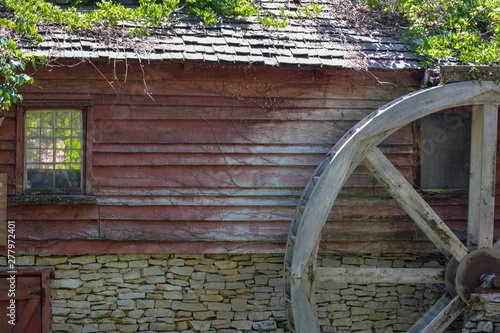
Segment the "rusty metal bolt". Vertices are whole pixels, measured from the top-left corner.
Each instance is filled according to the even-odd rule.
[[[491,280],[491,284],[492,288],[499,289],[500,289],[500,277],[495,277]]]
[[[500,289],[500,277],[497,276],[493,274],[483,274],[481,277],[481,286],[484,287],[488,287],[496,289]]]

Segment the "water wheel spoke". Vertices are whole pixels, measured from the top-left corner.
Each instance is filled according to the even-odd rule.
[[[459,262],[468,254],[468,250],[427,203],[422,198],[387,158],[383,154],[378,148],[374,148],[366,154],[363,163],[390,194],[429,238],[441,251],[445,255],[455,257]]]
[[[348,267],[317,267],[315,273],[315,282],[320,285],[327,282],[343,282],[361,284],[371,284],[375,281],[378,283],[393,283],[397,284],[414,283],[444,283],[444,278],[445,270],[441,268],[394,268]]]
[[[292,306],[295,308],[293,310],[295,317],[294,319],[295,325],[292,329],[297,332],[303,332],[318,333],[320,332],[320,328],[316,320],[313,308],[309,300],[309,296],[303,283],[301,279],[292,279],[292,287],[295,300]]]
[[[459,296],[452,298],[447,292],[410,328],[407,333],[438,333],[443,331],[465,310],[466,306]]]
[[[468,234],[467,245],[470,247],[487,248],[491,248],[493,243],[494,219],[495,180],[497,132],[498,106],[495,104],[486,104],[473,107],[472,117],[471,140],[471,151],[469,197]]]

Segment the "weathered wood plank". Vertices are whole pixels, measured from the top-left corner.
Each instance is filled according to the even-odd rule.
[[[137,187],[148,187],[157,188],[178,187],[182,188],[191,187],[228,188],[236,188],[247,187],[252,188],[303,187],[314,169],[313,167],[283,167],[269,166],[265,167],[239,166],[156,166],[107,167],[94,166],[94,186]]]
[[[196,154],[188,152],[184,153],[149,153],[145,154],[129,153],[93,153],[93,165],[108,166],[113,166],[166,165],[179,165],[183,166],[196,165],[242,165],[299,166],[315,166],[323,159],[323,154],[312,155],[286,154],[236,154],[214,153]]]
[[[223,77],[229,80],[239,81],[247,83],[272,82],[323,83],[327,82],[338,84],[368,86],[379,85],[381,80],[392,84],[388,87],[393,88],[395,83],[401,86],[413,86],[418,87],[422,79],[422,74],[420,70],[406,71],[405,76],[390,71],[374,70],[369,73],[340,69],[341,70],[330,69],[326,70],[318,69],[303,69],[282,67],[278,68],[254,66],[248,67],[226,65],[218,67],[201,63],[194,63],[188,68],[179,63],[156,62],[144,66],[137,62],[119,61],[115,62],[98,62],[98,69],[90,64],[84,64],[68,63],[69,67],[54,67],[49,70],[42,68],[36,73],[42,79],[53,78],[66,79],[70,76],[73,81],[86,80],[107,80],[111,81],[117,78],[125,78],[129,80],[158,80],[182,82],[182,79],[191,81],[194,74],[199,82],[210,81]],[[70,70],[71,76],[67,75]]]
[[[153,143],[140,143],[123,145],[119,143],[98,143],[93,146],[93,153],[135,153],[139,154],[156,153],[184,153],[227,154],[314,154],[321,154],[323,157],[331,148],[327,145],[318,145],[314,146],[304,145],[278,145],[236,144],[231,143],[227,144],[198,144],[193,144],[173,143],[169,144]],[[411,152],[405,145],[400,147],[382,147],[381,149],[386,153],[392,153],[407,154]]]
[[[228,165],[192,165],[152,166],[148,165],[112,166],[106,166],[94,165],[93,169],[94,173],[93,181],[95,186],[133,188],[137,187],[164,188],[170,187],[181,188],[193,187],[226,188],[259,188],[304,187],[314,170],[313,166],[258,166]],[[356,187],[374,189],[381,186],[374,181],[373,175],[366,172],[355,172],[345,183],[346,187]],[[413,170],[409,168],[402,168],[411,179]]]
[[[104,240],[70,240],[66,241],[54,241],[38,242],[35,248],[32,241],[21,241],[16,244],[17,254],[81,254],[83,248],[87,254],[146,253],[156,253],[160,254],[171,253],[181,254],[186,253],[283,253],[285,245],[281,243],[276,244],[270,243],[241,242],[237,243],[229,242],[219,242],[215,243],[207,242],[157,242],[139,241],[127,242]]]
[[[498,116],[498,105],[494,104],[487,104],[483,106],[474,106],[472,117],[471,152],[471,156],[469,202],[469,221],[470,227],[468,231],[468,246],[483,248],[491,248],[493,243],[495,199],[495,186],[497,130]]]
[[[339,124],[335,122],[304,121],[300,122],[294,121],[252,121],[234,122],[230,120],[216,120],[212,121],[198,120],[143,120],[136,122],[131,122],[124,119],[111,122],[101,121],[96,121],[96,143],[119,143],[123,144],[136,143],[181,143],[224,144],[228,143],[237,144],[307,144],[332,145],[344,135],[354,123],[346,122]],[[386,144],[396,143],[400,145],[404,144],[409,145],[413,144],[411,132],[407,131],[399,131],[386,140]]]
[[[118,152],[100,153],[95,152],[92,155],[94,165],[107,166],[170,165],[248,165],[295,166],[317,166],[323,158],[325,154],[271,154],[267,153],[255,154],[248,153],[235,154],[219,152],[217,153],[193,153],[188,151],[183,153],[122,153]],[[391,155],[387,157],[399,166],[412,166],[413,161],[411,155],[407,154],[405,155]],[[0,159],[2,154],[0,152]]]
[[[469,198],[468,223],[468,228],[467,247],[477,247],[480,233],[479,227],[479,223],[481,216],[481,179],[482,173],[481,173],[483,141],[483,105],[479,106],[474,106],[472,110],[471,138],[470,159]]]
[[[226,96],[237,95],[239,99],[260,97],[264,98],[266,94],[272,98],[333,99],[337,98],[358,100],[367,99],[385,101],[397,98],[407,93],[407,88],[402,86],[382,85],[374,85],[351,82],[334,81],[330,82],[306,82],[292,79],[287,82],[280,82],[277,78],[268,77],[258,82],[250,83],[237,77],[233,74],[232,81],[229,86],[226,80],[216,80],[209,78],[191,79],[186,75],[178,80],[170,78],[162,79],[156,77],[150,79],[145,83],[142,77],[128,80],[117,89],[116,85],[111,86],[104,78],[96,79],[92,82],[87,79],[83,82],[75,79],[71,80],[56,77],[49,79],[37,78],[38,86],[45,87],[52,83],[57,87],[64,88],[64,83],[68,86],[77,86],[84,91],[96,91],[96,87],[101,89],[100,93],[107,93],[114,92],[113,87],[123,94],[136,94],[144,91],[146,87],[153,96],[158,95],[187,96],[218,96],[223,92]],[[23,87],[23,91],[35,92],[36,90]]]
[[[96,220],[80,220],[75,221],[61,220],[52,221],[48,220],[40,221],[42,220],[16,220],[16,240],[20,241],[24,240],[33,242],[38,241],[59,241],[71,239],[83,239],[81,240],[97,239],[100,237],[99,224]]]
[[[320,285],[327,282],[340,282],[366,284],[381,283],[399,283],[403,284],[408,283],[444,283],[444,269],[440,268],[377,268],[355,267],[316,267],[315,274],[316,283]]]
[[[366,242],[384,242],[419,241],[428,241],[427,237],[419,227],[412,221],[387,221],[381,218],[377,221],[370,221],[368,222],[355,220],[339,222],[335,221],[326,223],[321,236],[322,241],[333,242],[349,242],[361,238]],[[466,221],[463,222],[449,223],[448,226],[460,240],[465,240],[467,230]]]
[[[221,119],[232,119],[236,121],[244,119],[259,120],[275,120],[334,121],[356,121],[361,119],[368,115],[374,109],[354,109],[330,108],[326,109],[320,108],[298,108],[291,106],[285,109],[273,110],[257,107],[252,102],[251,105],[240,102],[236,105],[230,103],[231,101],[224,102],[220,101],[221,106],[210,105],[202,99],[197,103],[201,105],[195,105],[196,97],[183,99],[173,97],[174,101],[170,101],[171,105],[163,105],[131,104],[121,100],[117,100],[116,103],[111,105],[103,104],[96,105],[96,119],[102,120],[105,119],[109,120],[130,119],[140,120],[151,119],[204,119],[210,120]],[[173,103],[178,99],[178,105]]]
[[[86,205],[50,205],[10,205],[8,212],[8,219],[17,221],[23,220],[40,221],[63,220],[97,220],[99,217],[99,207]]]
[[[335,254],[337,255],[347,253],[345,252],[364,254],[382,254],[386,253],[393,254],[401,254],[414,253],[438,255],[442,253],[434,246],[432,242],[414,241],[407,241],[399,242],[394,240],[392,241],[381,242],[361,241],[339,242],[335,243],[331,242],[322,242],[318,253],[331,254]]]
[[[426,115],[452,106],[456,104],[492,90],[496,91],[500,89],[495,83],[486,81],[487,82],[464,82],[430,88],[402,97],[394,101],[379,109],[368,121],[370,125],[364,128],[361,139],[366,139],[384,132],[390,129],[409,123]],[[390,110],[390,112],[385,111]]]
[[[470,252],[467,249],[446,225],[442,220],[420,196],[398,171],[385,157],[378,149],[374,148],[366,154],[363,163],[394,198],[437,247],[447,256],[451,255],[456,258],[459,262]]]
[[[100,238],[123,241],[178,241],[195,242],[199,241],[208,242],[226,241],[233,242],[251,242],[284,243],[289,229],[289,221],[276,222],[274,221],[269,222],[265,221],[259,222],[244,222],[234,221],[230,223],[209,221],[192,222],[174,221],[151,221],[147,222],[133,221],[111,221],[103,220],[100,224]]]
[[[446,293],[417,321],[407,333],[438,333],[442,332],[464,311],[466,307],[462,300],[457,296],[453,298],[447,293]]]
[[[292,294],[294,299],[292,303],[293,312],[294,316],[295,332],[304,333],[304,332],[313,333],[320,333],[321,331],[316,319],[314,312],[311,305],[309,301],[309,296],[305,289],[304,285],[300,279],[293,279],[292,286]]]

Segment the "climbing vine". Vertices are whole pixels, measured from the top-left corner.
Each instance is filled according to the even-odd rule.
[[[35,58],[30,54],[23,54],[20,50],[16,48],[16,43],[12,40],[7,39],[3,36],[0,36],[0,77],[4,77],[4,82],[0,86],[0,110],[8,110],[12,104],[22,100],[22,94],[21,96],[16,88],[26,83],[33,83],[33,78],[24,72],[28,63],[30,62],[34,69],[37,65]],[[45,59],[40,59],[40,61],[45,62]]]
[[[439,61],[449,61],[472,65],[500,65],[500,0],[364,0],[375,6],[381,6],[387,11],[403,14],[408,21],[409,25],[405,33],[406,40],[416,45],[416,51],[424,57],[423,63],[427,65]]]

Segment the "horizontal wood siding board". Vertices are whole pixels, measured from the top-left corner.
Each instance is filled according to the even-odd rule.
[[[197,82],[212,81],[223,77],[235,81],[249,82],[251,80],[258,82],[264,81],[289,83],[332,82],[348,84],[357,84],[365,86],[376,86],[383,82],[390,83],[390,88],[396,85],[404,87],[409,85],[418,87],[422,79],[422,70],[400,70],[396,72],[380,70],[373,70],[369,72],[330,69],[326,70],[319,69],[275,68],[271,67],[226,65],[217,66],[201,64],[190,64],[188,69],[183,63],[150,62],[148,66],[132,60],[133,61],[118,61],[111,63],[107,61],[96,62],[98,68],[89,64],[76,64],[71,67],[71,78],[75,81],[83,80],[104,81],[111,81],[117,78],[123,78],[131,81],[138,80],[167,80],[174,81],[180,84],[184,82],[192,82],[195,75]],[[37,73],[37,79],[59,78],[60,79],[68,79],[68,67],[61,67],[41,68]]]
[[[95,153],[138,153],[142,154],[149,153],[188,153],[221,154],[288,154],[318,154],[325,155],[329,150],[328,145],[318,145],[314,146],[302,145],[269,145],[247,144],[208,144],[158,143],[144,143],[132,144],[110,143],[96,143],[93,148]]]
[[[93,144],[93,153],[136,153],[140,154],[155,153],[189,153],[194,154],[198,153],[209,154],[254,154],[258,156],[261,154],[271,154],[276,155],[289,154],[314,155],[318,154],[324,156],[330,151],[331,147],[328,145],[271,145],[245,144],[204,144],[146,143],[132,144],[110,143]],[[411,159],[413,151],[412,146],[403,144],[404,145],[387,145],[379,147],[381,151],[390,158],[396,155],[403,156],[407,159]]]
[[[48,204],[46,205],[10,205],[8,208],[8,219],[18,221],[39,221],[64,220],[77,222],[83,220],[99,220],[99,207],[91,205],[52,205]]]
[[[250,165],[255,166],[265,165],[270,166],[316,166],[324,159],[324,154],[268,154],[264,153],[256,154],[231,154],[220,152],[197,154],[191,153],[186,151],[185,153],[144,153],[140,154],[134,153],[112,153],[110,152],[93,154],[93,164],[101,166],[136,166],[159,165],[183,165],[187,166],[200,165],[239,165],[246,166]],[[392,155],[387,157],[394,163],[404,166],[411,166],[413,161],[410,155]]]
[[[118,193],[114,196],[103,194],[97,200],[97,204],[105,206],[187,206],[250,206],[254,207],[269,206],[274,206],[279,207],[290,206],[294,207],[298,204],[299,195],[289,191],[287,196],[284,190],[281,195],[266,196],[260,193],[256,195],[227,194],[217,193],[219,190],[214,190],[213,195],[193,195],[189,193],[189,189],[179,189],[177,194],[173,188],[168,196],[164,196],[154,195],[146,189],[138,195],[127,195],[122,193]],[[352,197],[346,196],[340,198],[336,201],[336,205],[355,206],[374,206],[395,205],[395,201],[376,197]]]
[[[59,220],[46,221],[20,220],[16,220],[16,239],[29,241],[52,240],[85,239],[98,239],[100,235],[99,226],[99,222],[95,220],[90,220],[78,219],[77,221]]]
[[[144,187],[163,188],[172,187],[183,188],[192,187],[229,188],[234,187],[255,188],[259,187],[270,188],[303,187],[314,170],[314,166],[286,166],[281,167],[273,165],[269,166],[217,165],[197,165],[193,166],[185,165],[159,167],[161,166],[103,166],[95,165],[93,169],[94,174],[93,184],[97,186],[116,187]],[[345,186],[350,187],[367,187],[368,183],[372,188],[380,186],[368,172],[356,172],[346,181]],[[408,178],[413,177],[413,170],[409,168],[402,168]]]
[[[105,239],[120,240],[140,240],[163,241],[177,241],[180,239],[190,242],[202,241],[207,242],[224,241],[239,242],[256,242],[285,243],[290,224],[286,221],[276,222],[258,222],[252,221],[244,223],[236,221],[231,223],[201,221],[203,222],[162,222],[152,221],[145,223],[138,223],[134,221],[120,221],[119,223],[107,221],[103,221],[100,226],[101,230],[101,237]]]
[[[288,154],[231,154],[217,153],[195,154],[186,152],[184,153],[149,153],[145,154],[127,153],[94,153],[93,156],[94,165],[107,166],[119,166],[176,165],[184,165],[188,166],[197,165],[249,165],[258,166],[262,165],[277,166],[315,166],[320,163],[325,154],[310,155]]]
[[[373,108],[358,109],[360,108],[348,109],[336,107],[328,108],[297,107],[291,106],[286,108],[280,107],[275,109],[265,108],[253,102],[249,105],[236,105],[230,101],[225,105],[219,106],[215,105],[211,106],[204,105],[190,105],[193,101],[189,99],[184,104],[178,105],[137,105],[128,103],[121,101],[115,104],[107,105],[100,104],[96,106],[96,114],[95,116],[97,120],[118,120],[122,119],[149,120],[153,119],[162,120],[189,119],[197,119],[215,120],[219,119],[242,120],[278,120],[343,121],[357,121],[363,118],[373,111]]]
[[[389,253],[407,253],[430,254],[437,254],[441,255],[441,252],[436,248],[432,242],[418,241],[400,241],[394,240],[389,242],[354,241],[348,242],[323,242],[320,246],[319,253],[326,254],[358,253],[360,254]]]
[[[127,120],[105,121],[96,121],[96,143],[119,143],[124,144],[133,143],[177,143],[186,144],[190,143],[213,144],[269,144],[288,145],[293,144],[332,145],[342,137],[355,123],[351,122],[287,121],[247,121],[235,122],[231,120],[218,120],[208,121],[201,119],[199,120],[149,120],[131,121]],[[406,131],[399,131],[384,141],[384,144],[408,145],[412,143],[412,135]]]
[[[162,254],[167,253],[183,254],[184,253],[284,253],[285,243],[230,242],[186,242],[182,241],[172,242],[132,241],[91,240],[62,240],[58,241],[50,240],[51,241],[39,242],[34,246],[32,241],[21,241],[16,244],[17,253],[36,254],[79,254],[83,253],[88,254],[145,253],[153,254],[158,253]]]
[[[190,206],[186,205],[182,206],[151,206],[100,206],[100,216],[101,220],[116,220],[151,221],[253,221],[257,222],[268,221],[290,221],[295,210],[293,206],[206,206],[194,205]],[[410,220],[403,210],[397,205],[391,206],[371,205],[369,206],[335,206],[335,210],[331,211],[328,216],[328,221],[376,221],[380,220],[391,221]],[[463,211],[459,211],[454,214],[449,213],[449,218],[455,220],[462,220],[465,213]]]

